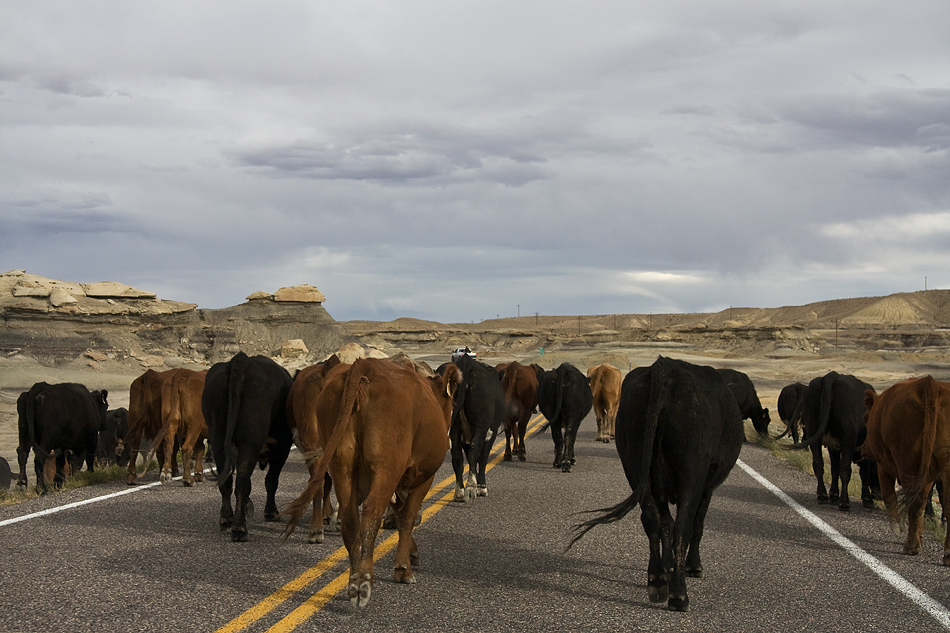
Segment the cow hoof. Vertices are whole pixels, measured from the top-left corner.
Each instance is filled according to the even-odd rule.
[[[942,563],[945,566],[950,566],[950,552],[945,552],[943,556]]]
[[[657,580],[652,580],[648,582],[648,595],[650,602],[655,603],[666,602],[668,595],[668,586],[665,581]]]
[[[280,514],[277,512],[269,512],[265,514],[264,520],[267,522],[281,522]]]
[[[479,497],[487,497],[488,495],[487,485],[478,485],[476,489],[478,498]]]
[[[694,578],[702,578],[704,574],[702,566],[688,569],[686,571],[686,576]]]
[[[249,542],[248,532],[245,528],[232,528],[231,535],[231,542]]]
[[[863,507],[870,510],[875,508],[875,505],[873,499],[865,499],[863,500],[862,501]]]
[[[512,455],[509,453],[505,453],[504,458],[503,456],[503,461],[512,461]]]
[[[456,502],[465,502],[466,498],[466,492],[464,488],[456,488],[453,500]]]
[[[828,504],[828,497],[826,496],[819,495],[817,498],[817,503],[821,505],[823,505]]]
[[[221,518],[219,521],[219,528],[221,532],[225,531],[230,528],[232,524],[232,520],[230,519]]]
[[[167,472],[163,471],[160,475],[160,482],[164,484],[169,482],[172,480],[172,476]]]
[[[572,469],[572,464],[569,462],[563,462],[561,466],[561,469],[563,473],[570,473]]]
[[[680,612],[689,612],[689,600],[687,596],[670,596],[668,603],[668,610]]]
[[[394,571],[394,582],[405,584],[415,584],[417,581],[412,571],[407,566],[403,565],[402,566],[396,567]]]
[[[838,507],[840,511],[845,512],[851,511],[850,510],[850,503],[840,503]]]
[[[325,536],[323,531],[311,531],[308,538],[308,544],[320,544],[324,542]]]
[[[553,464],[553,468],[560,468],[561,466],[561,462],[559,461],[555,461]]]
[[[368,603],[371,597],[372,587],[370,581],[364,579],[358,587],[354,585],[350,585],[348,593],[350,596],[350,602],[360,608],[364,608]]]
[[[186,487],[190,487],[194,486],[194,482],[189,480],[183,480],[183,486]]]
[[[518,457],[519,461],[524,462],[526,461],[526,455],[524,451],[518,453]]]
[[[199,470],[199,473],[195,474],[194,479],[194,481],[199,482],[203,481],[204,478],[202,473]]]

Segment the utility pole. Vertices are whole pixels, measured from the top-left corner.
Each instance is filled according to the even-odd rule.
[[[519,318],[520,316],[520,304],[517,304],[517,314]]]

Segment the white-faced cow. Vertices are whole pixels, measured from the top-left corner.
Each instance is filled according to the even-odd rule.
[[[284,537],[290,534],[323,483],[324,473],[329,469],[339,501],[339,516],[343,540],[349,554],[350,570],[347,596],[353,604],[364,607],[370,599],[375,579],[373,561],[376,537],[385,511],[393,498],[397,499],[396,520],[399,537],[395,558],[394,580],[398,583],[414,583],[413,565],[418,563],[418,551],[412,534],[415,518],[448,449],[448,433],[453,405],[453,396],[461,378],[458,369],[451,364],[443,368],[442,374],[427,378],[408,368],[381,359],[360,359],[350,365],[340,364],[330,370],[316,402],[316,418],[324,444],[324,452],[304,492],[284,510],[291,517]]]
[[[23,392],[17,400],[19,445],[17,449],[19,469],[18,486],[27,487],[26,464],[30,451],[34,450],[34,465],[38,488],[45,493],[48,489],[44,469],[47,460],[54,460],[56,465],[53,485],[60,486],[64,482],[67,463],[71,462],[75,469],[85,461],[88,471],[93,471],[99,431],[104,426],[108,406],[106,390],[90,392],[84,385],[73,383],[51,384],[40,382],[33,385],[28,392]]]
[[[265,479],[266,499],[264,518],[268,521],[277,521],[279,513],[275,499],[280,474],[288,456],[293,441],[291,429],[286,417],[286,402],[292,383],[291,375],[273,360],[263,356],[249,357],[241,351],[229,361],[215,364],[208,372],[202,397],[202,411],[207,424],[218,474],[217,482],[222,498],[219,526],[222,531],[230,528],[232,541],[248,541],[246,518],[251,487],[251,475],[256,465],[268,470]],[[231,502],[232,486],[235,500],[233,509]]]
[[[876,396],[873,390],[865,391],[867,438],[862,447],[862,454],[876,462],[881,486],[882,496],[894,531],[899,534],[902,521],[898,511],[905,508],[909,519],[909,526],[903,552],[910,555],[918,554],[921,546],[922,516],[935,481],[941,482],[944,490],[950,490],[950,383],[936,381],[930,376],[897,383]],[[942,561],[944,565],[950,565],[950,530],[947,530]],[[895,481],[901,484],[905,502],[899,506],[895,490]],[[950,502],[942,497],[943,516],[950,512]]]
[[[489,454],[505,415],[505,395],[502,389],[499,375],[494,369],[470,356],[462,354],[455,363],[462,375],[462,381],[455,396],[455,403],[449,435],[451,445],[452,463],[456,478],[454,500],[460,502],[488,495],[486,475]],[[469,468],[468,482],[464,477],[464,467],[467,461]]]
[[[575,463],[574,448],[578,428],[593,406],[593,395],[587,377],[569,363],[563,363],[554,370],[545,372],[539,377],[538,398],[539,409],[548,421],[555,447],[553,467],[560,468],[564,472],[570,472]]]
[[[721,375],[711,367],[697,366],[683,361],[659,357],[651,367],[635,369],[624,378],[616,426],[616,446],[632,493],[625,501],[601,511],[601,515],[576,527],[572,545],[594,526],[619,520],[640,504],[641,521],[650,543],[650,558],[648,568],[648,596],[653,603],[668,600],[669,610],[686,611],[690,607],[685,576],[701,577],[703,570],[699,549],[706,515],[714,489],[724,481],[737,460],[744,438],[742,419],[736,402]],[[670,512],[670,504],[676,505],[675,521]]]

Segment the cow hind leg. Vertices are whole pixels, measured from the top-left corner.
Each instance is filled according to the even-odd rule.
[[[819,443],[811,447],[813,460],[812,461],[813,470],[815,474],[817,482],[816,496],[818,504],[827,504],[829,499],[826,487],[824,481],[824,459],[822,451],[822,447]]]
[[[647,586],[649,600],[654,603],[661,603],[667,601],[669,593],[669,569],[664,560],[664,545],[663,530],[669,531],[669,525],[663,525],[656,505],[647,493],[642,506],[641,521],[644,531],[648,538],[650,554],[647,572]]]
[[[432,477],[427,482],[411,491],[397,511],[397,526],[399,537],[394,563],[394,581],[398,583],[414,584],[416,580],[413,570],[413,565],[419,565],[419,553],[412,533],[415,523],[416,515],[420,509],[426,493],[431,487]]]

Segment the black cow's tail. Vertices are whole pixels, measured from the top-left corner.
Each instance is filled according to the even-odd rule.
[[[600,512],[602,514],[576,526],[572,530],[573,535],[566,549],[569,549],[589,531],[594,527],[598,525],[613,523],[622,519],[639,504],[640,499],[635,493],[633,493],[624,500],[615,506],[589,512]]]
[[[641,451],[639,463],[633,463],[628,478],[633,492],[626,500],[612,507],[594,511],[602,514],[572,528],[574,534],[568,548],[595,526],[615,522],[621,519],[639,504],[645,492],[655,450],[655,440],[658,427],[660,414],[667,405],[672,393],[672,381],[675,368],[661,355],[650,369],[650,396],[644,423],[639,429],[639,437],[632,438],[630,445],[639,447]]]
[[[249,363],[249,357],[243,352],[239,352],[228,364],[228,404],[225,434],[223,464],[219,471],[217,479],[219,487],[224,486],[235,469],[235,459],[233,442],[239,414],[244,381]]]
[[[46,459],[52,456],[37,444],[36,440],[35,425],[35,397],[32,387],[24,399],[23,408],[24,422],[27,426],[28,432],[29,445],[24,447],[22,444],[18,447],[18,462],[21,478],[25,476],[25,465],[27,461],[30,449],[33,450],[38,460],[45,464]],[[42,383],[44,387],[47,383]],[[25,447],[24,452],[20,454]]]
[[[820,441],[826,431],[830,415],[831,406],[833,398],[833,387],[839,375],[834,371],[821,378],[821,389],[819,417],[816,432],[809,437],[796,444],[792,444],[791,448],[800,449],[808,447]],[[805,393],[800,400],[804,401]]]

